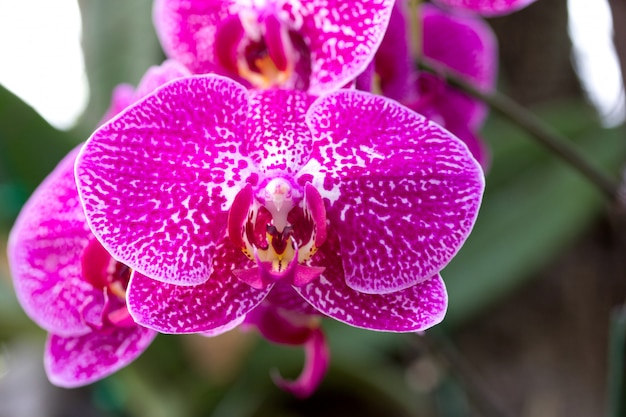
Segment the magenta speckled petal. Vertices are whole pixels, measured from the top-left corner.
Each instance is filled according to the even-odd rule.
[[[486,91],[494,90],[497,74],[498,50],[496,37],[489,25],[479,17],[451,15],[442,11],[438,8],[428,4],[422,4],[421,11],[423,34],[423,52],[425,56],[434,61],[439,62],[473,83],[477,87]],[[453,88],[445,86],[445,94],[440,93],[438,106],[440,110],[451,109],[457,113],[459,117],[468,120],[471,127],[477,127],[483,122],[487,112],[487,107],[482,103],[473,99]],[[421,91],[422,95],[429,92]]]
[[[456,136],[464,142],[468,147],[473,156],[482,167],[485,172],[487,172],[491,164],[491,153],[484,139],[470,129],[467,124],[463,123],[461,124],[453,122],[446,124],[446,129],[450,130]]]
[[[344,271],[340,257],[339,243],[335,235],[330,235],[326,243],[320,249],[313,259],[315,265],[326,267],[319,280],[314,281],[304,287],[298,287],[294,289],[316,309],[332,318],[353,326],[373,330],[395,332],[408,332],[424,330],[441,322],[447,309],[447,294],[444,282],[439,275],[403,290],[386,294],[368,294],[356,291],[348,287],[344,281]]]
[[[89,384],[108,376],[129,364],[139,356],[150,344],[155,337],[157,333],[151,330],[137,326],[130,328],[116,328],[108,332],[93,332],[82,336],[64,337],[52,334],[48,336],[44,356],[44,366],[50,382],[58,386],[66,388],[73,388]]]
[[[236,194],[251,174],[252,163],[241,155],[242,140],[245,136],[248,93],[241,85],[220,76],[199,76],[175,80],[130,107],[119,116],[96,131],[85,145],[76,162],[76,177],[79,192],[91,230],[113,256],[136,271],[161,281],[181,285],[194,285],[206,281],[211,273],[216,247],[226,233],[228,210]]]
[[[227,331],[241,322],[241,318],[260,303],[265,298],[271,287],[261,291],[254,289],[234,276],[231,271],[237,268],[248,267],[253,263],[227,239],[218,246],[216,256],[213,261],[214,271],[210,279],[204,283],[194,286],[179,286],[155,281],[136,272],[132,275],[127,292],[127,300],[129,311],[137,323],[163,333],[194,333],[201,332],[216,335],[218,330]]]
[[[537,0],[432,0],[442,6],[469,11],[490,17],[506,15],[525,7]]]
[[[393,101],[367,93],[343,90],[320,98],[310,107],[307,119],[314,136],[321,138],[314,143],[312,158],[299,174],[301,181],[311,181],[328,203],[327,218],[339,237],[342,264],[346,273],[346,282],[352,288],[365,293],[388,293],[410,287],[431,277],[441,270],[457,252],[473,227],[484,189],[483,172],[464,144],[444,129]]]
[[[153,17],[156,32],[166,55],[180,62],[196,74],[214,72],[217,68],[217,58],[215,54],[215,37],[219,23],[234,15],[227,9],[234,4],[235,0],[154,0]]]
[[[347,2],[343,0],[311,0],[305,1],[291,0],[292,5],[290,12],[297,16],[299,3],[303,5],[301,12],[303,25],[301,32],[311,51],[312,74],[308,91],[316,95],[336,90],[342,87],[366,69],[383,39],[390,17],[394,2],[393,0],[354,0]]]
[[[313,141],[311,134],[305,122],[306,111],[315,98],[307,93],[290,90],[251,91],[250,110],[248,117],[248,144],[249,156],[258,166],[261,171],[267,175],[288,173],[292,175],[299,170],[306,161]]]
[[[87,225],[80,205],[73,174],[74,162],[79,149],[77,148],[68,154],[36,190],[23,208],[10,234],[8,246],[8,258],[15,289],[20,304],[32,320],[47,331],[63,335],[79,335],[92,331],[81,316],[81,307],[89,305],[95,311],[104,304],[102,291],[95,288],[81,277],[81,255],[92,237]]]
[[[348,2],[341,0],[284,0],[273,2],[246,2],[234,0],[156,0],[154,8],[154,20],[157,33],[167,55],[181,62],[195,73],[206,73],[221,70],[215,48],[215,39],[222,22],[229,22],[230,18],[248,7],[257,9],[257,13],[277,13],[287,26],[302,37],[310,49],[311,71],[309,91],[314,94],[319,94],[340,88],[353,79],[366,68],[383,38],[391,12],[393,0],[355,0]]]
[[[439,274],[430,279],[403,290],[386,294],[366,294],[353,290],[346,285],[342,279],[342,274],[334,274],[329,270],[322,274],[320,279],[296,290],[316,308],[321,312],[336,320],[343,322],[352,326],[372,330],[395,332],[410,332],[424,330],[442,322],[447,308],[447,295],[444,283]]]

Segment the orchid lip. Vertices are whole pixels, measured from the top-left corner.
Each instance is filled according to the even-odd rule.
[[[302,62],[309,62],[306,57],[309,53],[304,42],[297,33],[292,30],[291,25],[278,17],[276,11],[268,11],[255,7],[242,9],[238,13],[225,20],[218,28],[216,36],[219,41],[215,41],[216,55],[223,68],[242,77],[255,87],[265,89],[275,86],[298,87],[304,88],[308,83],[310,68],[302,68]]]
[[[262,182],[255,193],[249,185],[240,191],[233,202],[229,213],[228,228],[231,239],[249,258],[257,263],[257,267],[250,270],[240,269],[233,272],[237,277],[255,288],[261,289],[280,280],[284,280],[296,285],[303,285],[320,276],[324,269],[301,265],[313,256],[325,238],[325,211],[321,197],[315,188],[307,184],[303,190],[284,177],[274,177]]]

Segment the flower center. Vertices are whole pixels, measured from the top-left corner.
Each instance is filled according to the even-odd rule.
[[[107,327],[129,327],[135,325],[127,310],[125,301],[127,288],[131,272],[129,267],[113,259],[100,243],[94,238],[88,244],[83,251],[81,258],[82,274],[83,278],[95,288],[103,290],[104,302],[101,307],[96,307],[101,310],[97,321],[93,318],[84,317],[90,326],[99,331]],[[82,310],[87,311],[93,305],[85,305]]]
[[[311,70],[309,50],[305,42],[298,33],[290,28],[288,24],[277,17],[276,13],[266,10],[244,9],[236,16],[226,19],[218,29],[216,35],[216,56],[221,66],[231,73],[236,74],[249,82],[252,86],[265,89],[275,86],[300,89],[307,89]]]
[[[321,196],[314,187],[309,184],[302,190],[296,187],[287,179],[278,177],[265,182],[254,194],[251,185],[247,186],[237,194],[229,213],[228,227],[230,239],[251,259],[257,262],[257,268],[234,271],[235,275],[255,287],[262,288],[279,280],[287,280],[296,285],[302,285],[319,276],[323,269],[301,265],[313,255],[326,238],[326,223],[325,210]]]

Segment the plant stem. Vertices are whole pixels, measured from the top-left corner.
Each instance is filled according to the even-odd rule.
[[[423,57],[419,61],[420,69],[433,73],[441,77],[448,84],[486,103],[492,108],[518,125],[535,137],[535,139],[568,163],[581,173],[611,200],[620,203],[623,207],[625,200],[624,196],[620,189],[619,183],[592,164],[582,153],[575,148],[569,140],[544,123],[534,114],[506,96],[496,92],[483,92],[469,82],[463,79],[450,70]]]

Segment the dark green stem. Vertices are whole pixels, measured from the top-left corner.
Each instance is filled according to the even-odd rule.
[[[424,70],[438,75],[450,85],[486,103],[493,109],[518,125],[531,134],[535,139],[564,160],[585,176],[588,180],[601,190],[608,198],[623,205],[624,199],[620,192],[619,183],[594,166],[582,153],[575,148],[569,140],[545,124],[536,116],[528,110],[506,96],[496,92],[485,92],[478,89],[471,83],[461,78],[452,71],[421,57],[419,67]]]

